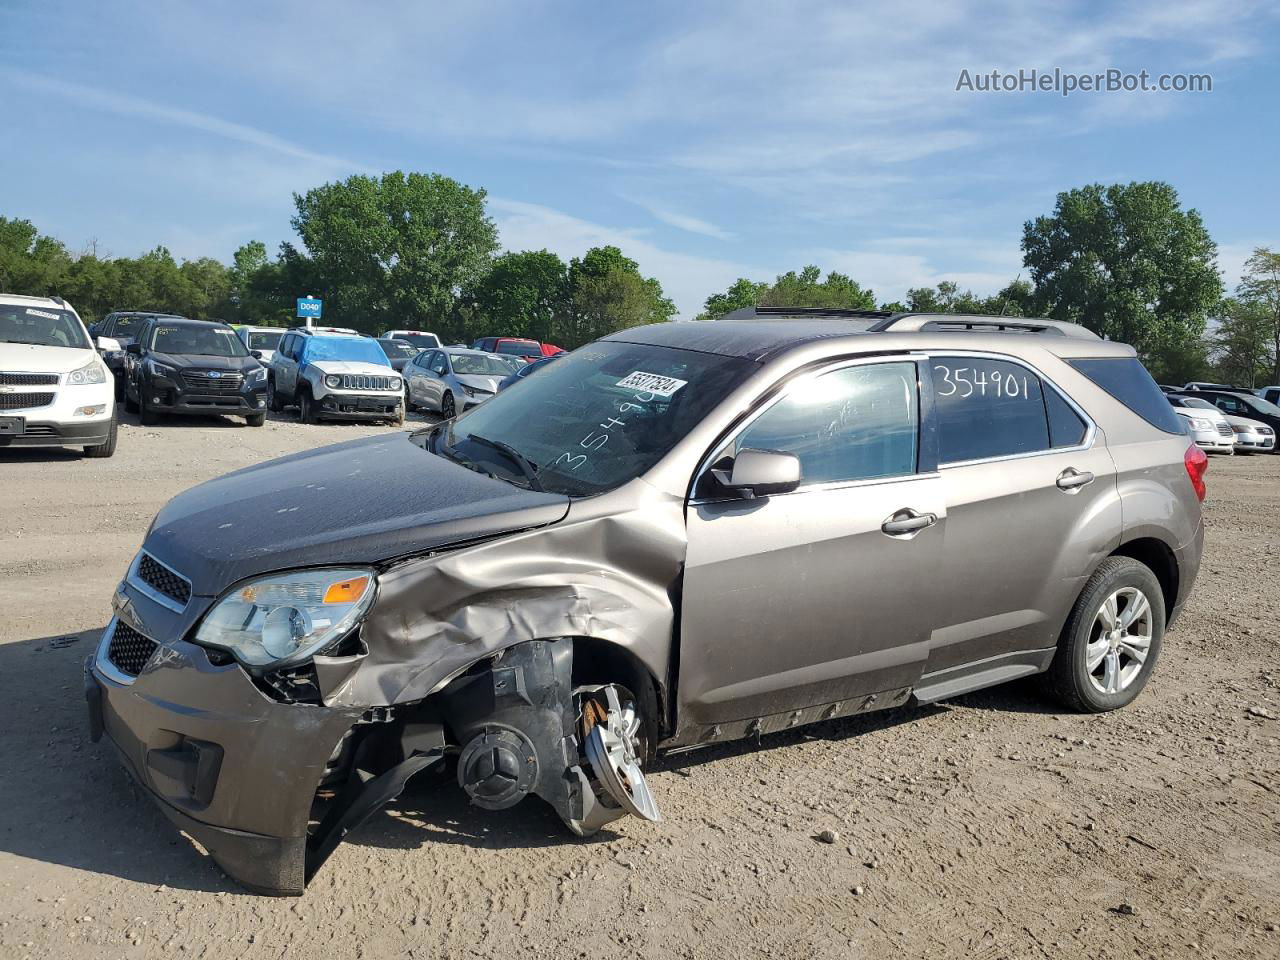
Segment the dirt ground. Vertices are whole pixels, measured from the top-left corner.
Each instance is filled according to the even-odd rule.
[[[1209,472],[1207,560],[1183,620],[1169,636],[1153,681],[1133,708],[1090,718],[1059,712],[1023,683],[927,708],[901,709],[665,759],[650,778],[666,821],[623,821],[589,841],[572,838],[548,809],[530,801],[499,815],[470,809],[455,788],[419,783],[340,847],[302,899],[246,896],[132,787],[107,744],[88,742],[80,667],[109,615],[109,597],[160,504],[189,485],[274,455],[391,428],[342,425],[312,427],[277,418],[257,430],[232,421],[190,419],[148,428],[125,424],[113,460],[83,460],[66,453],[0,451],[0,812],[0,957],[377,958],[464,957],[949,957],[984,958],[1280,957],[1280,643],[1280,457],[1214,458]]]

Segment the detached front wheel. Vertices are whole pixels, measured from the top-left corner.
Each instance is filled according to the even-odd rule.
[[[1085,586],[1068,620],[1046,679],[1051,690],[1065,705],[1080,712],[1099,713],[1124,707],[1136,698],[1150,678],[1162,644],[1166,614],[1161,585],[1149,567],[1129,557],[1113,557],[1104,561]]]

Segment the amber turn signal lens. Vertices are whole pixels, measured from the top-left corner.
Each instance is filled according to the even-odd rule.
[[[323,600],[323,604],[337,604],[354,603],[362,596],[369,583],[369,577],[362,576],[333,583],[327,587]]]

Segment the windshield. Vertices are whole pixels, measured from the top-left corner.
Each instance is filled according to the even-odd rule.
[[[1252,396],[1242,396],[1238,397],[1243,403],[1254,411],[1269,416],[1280,416],[1280,407],[1266,400]]]
[[[372,339],[360,337],[340,336],[314,336],[306,338],[304,347],[303,362],[332,361],[360,362],[382,366],[390,366],[385,354]]]
[[[420,349],[433,349],[441,346],[439,339],[435,335],[427,333],[396,333],[392,338],[396,340],[406,341]]]
[[[248,355],[247,350],[231,328],[211,325],[198,325],[188,324],[178,325],[156,324],[152,338],[151,349],[165,354],[228,357],[243,357]]]
[[[535,343],[515,342],[507,342],[498,344],[496,352],[509,355],[528,357],[541,357],[542,353],[539,345]]]
[[[511,367],[504,361],[496,357],[482,354],[450,354],[454,374],[507,377],[512,373]]]
[[[398,340],[379,340],[378,344],[388,359],[407,359],[416,356],[419,350],[408,343]]]
[[[614,488],[646,472],[713,409],[727,393],[759,367],[751,361],[665,347],[607,341],[593,344],[564,357],[514,390],[503,392],[448,423],[434,449],[456,458],[495,466],[517,483],[524,483],[519,466],[493,449],[493,442],[509,445],[530,462],[543,489],[573,496],[587,496]],[[488,443],[467,440],[472,434]]]
[[[1201,409],[1206,409],[1217,410],[1215,406],[1207,401],[1200,398],[1183,398],[1183,405],[1187,407],[1193,407]]]
[[[88,349],[91,345],[81,324],[70,312],[53,308],[31,308],[14,305],[0,304],[0,342],[81,349]]]
[[[117,337],[121,335],[135,336],[147,318],[141,315],[120,315],[115,318],[113,329],[113,337]]]
[[[268,350],[273,351],[277,349],[279,342],[283,335],[283,331],[268,331],[266,332],[251,332],[247,335],[249,349],[263,351]]]

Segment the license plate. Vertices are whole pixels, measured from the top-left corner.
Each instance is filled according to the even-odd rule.
[[[25,430],[25,418],[21,417],[0,417],[0,436],[11,435],[22,435]]]
[[[365,410],[383,409],[387,406],[386,402],[376,398],[363,397],[358,399],[357,405],[358,409]]]

